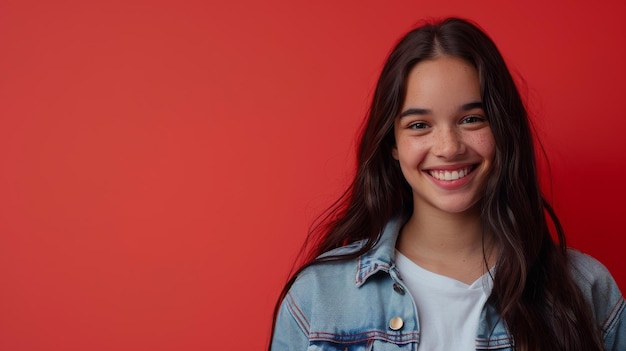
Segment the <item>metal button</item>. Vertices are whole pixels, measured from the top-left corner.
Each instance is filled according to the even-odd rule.
[[[394,283],[393,286],[394,291],[399,294],[402,295],[406,294],[405,293],[405,291],[403,287],[397,283]]]
[[[389,325],[390,329],[396,331],[402,328],[403,326],[403,322],[402,318],[398,317],[394,317],[390,320]]]

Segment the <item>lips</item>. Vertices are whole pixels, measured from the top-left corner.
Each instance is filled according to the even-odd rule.
[[[434,179],[445,181],[449,181],[461,179],[467,176],[472,170],[472,166],[463,167],[458,169],[448,170],[449,169],[444,170],[440,170],[434,169],[427,171]]]

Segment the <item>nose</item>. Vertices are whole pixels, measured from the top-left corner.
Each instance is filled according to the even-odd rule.
[[[432,150],[433,154],[439,157],[444,158],[452,158],[465,152],[466,148],[459,131],[452,128],[442,128],[433,135],[434,138]]]

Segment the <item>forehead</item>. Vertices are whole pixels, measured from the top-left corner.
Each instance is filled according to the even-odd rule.
[[[404,103],[404,107],[416,107],[433,108],[439,105],[458,105],[465,104],[471,101],[481,101],[479,80],[477,72],[473,65],[462,59],[450,56],[441,56],[436,58],[422,61],[412,68],[407,78],[407,84],[406,95]],[[425,106],[410,106],[416,104]]]

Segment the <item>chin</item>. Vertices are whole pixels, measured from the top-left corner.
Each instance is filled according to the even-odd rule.
[[[479,205],[478,207],[477,202],[474,202],[470,204],[461,205],[463,204],[447,204],[449,205],[441,204],[440,206],[436,206],[440,211],[452,214],[460,214],[477,212],[479,209]]]

